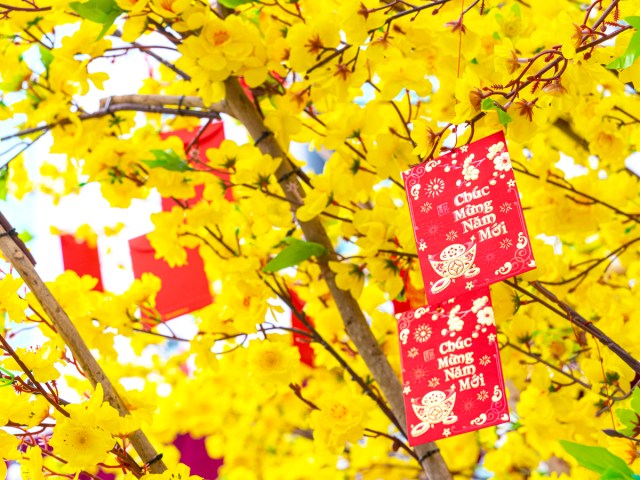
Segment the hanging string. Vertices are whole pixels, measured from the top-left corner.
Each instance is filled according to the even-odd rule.
[[[612,423],[612,428],[616,431],[616,427],[612,409],[612,405],[613,401],[609,392],[609,388],[603,362],[603,358],[601,354],[598,340],[594,337],[593,339],[596,345],[603,378],[605,390],[607,398],[607,405]]]
[[[461,11],[459,21],[459,43],[458,47],[457,78],[460,79],[461,61],[462,43],[463,27],[464,5],[464,0],[461,0]]]
[[[599,342],[596,338],[592,336],[592,338],[596,346],[598,358],[601,368],[602,375],[605,392],[607,399],[607,406],[612,423],[612,428],[616,430],[615,422],[612,409],[612,401],[611,396],[609,392],[609,388],[605,370],[603,358],[600,349]],[[571,327],[575,338],[579,345],[580,341],[575,325],[571,322]]]

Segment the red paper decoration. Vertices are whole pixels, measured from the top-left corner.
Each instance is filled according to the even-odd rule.
[[[482,288],[447,301],[438,305],[423,307],[396,315],[399,333],[404,396],[409,444],[413,446],[509,421],[509,416],[497,342],[493,311],[488,288]]]
[[[528,271],[535,267],[527,230],[503,133],[499,132],[460,148],[438,158],[419,165],[403,173],[421,269],[424,280],[428,304],[437,303],[470,291]]]
[[[155,252],[145,235],[129,241],[135,279],[140,278],[143,273],[152,273],[161,279],[162,286],[156,298],[156,308],[165,321],[207,306],[213,301],[208,280],[205,273],[203,260],[197,250],[187,249],[187,265],[171,268],[164,260],[155,259]],[[222,122],[212,122],[201,133],[199,129],[184,129],[162,134],[163,139],[177,135],[183,142],[185,149],[190,146],[189,153],[192,159],[190,163],[195,169],[203,169],[207,162],[206,151],[211,148],[218,148],[224,139],[224,127]],[[182,205],[192,206],[202,199],[204,185],[195,185],[196,194],[193,198],[182,201]],[[172,198],[162,198],[162,211],[169,211],[178,204]],[[225,192],[225,199],[233,201],[231,188]],[[228,175],[215,174],[224,180],[228,180]]]
[[[194,438],[187,434],[182,434],[177,436],[174,441],[174,445],[180,452],[180,461],[191,468],[190,475],[198,475],[207,480],[214,480],[218,478],[218,471],[223,463],[223,459],[213,459],[207,454],[204,438]]]
[[[292,337],[293,345],[298,348],[300,355],[300,361],[312,367],[314,366],[314,352],[309,340],[309,337],[301,333],[296,332],[292,332]],[[301,300],[295,291],[290,290],[291,301],[295,309],[302,313],[304,308],[305,302]],[[291,313],[291,324],[292,328],[308,332],[308,329],[293,311]],[[313,325],[313,321],[310,317],[306,317],[309,322]]]
[[[196,249],[187,249],[187,263],[183,266],[171,268],[163,259],[155,259],[155,252],[146,236],[140,236],[129,241],[134,274],[136,278],[140,278],[143,273],[152,273],[161,279],[162,286],[156,297],[156,307],[164,322],[165,321],[207,306],[212,302],[212,298],[207,277],[205,273],[203,261]]]
[[[97,248],[89,245],[86,241],[78,240],[73,235],[63,234],[60,237],[64,269],[76,272],[79,276],[88,275],[99,280],[94,289],[101,292],[104,291],[102,280],[99,256]]]
[[[412,168],[403,174],[428,306],[397,314],[408,439],[412,446],[506,422],[509,418],[493,313],[488,285],[536,268],[503,132],[499,132]]]
[[[189,163],[195,170],[204,170],[208,160],[206,156],[206,151],[211,148],[218,148],[224,139],[224,127],[223,122],[211,122],[192,145],[191,144],[199,133],[199,129],[185,129],[168,132],[160,135],[164,139],[174,136],[179,137],[183,142],[185,150],[191,145],[189,153],[192,159],[198,159]],[[181,203],[191,206],[195,205],[202,197],[204,185],[195,185],[196,195],[192,198],[184,201]],[[178,204],[172,198],[162,198],[162,211],[169,211]],[[232,189],[228,188],[225,192],[225,198],[229,201],[233,201]],[[226,182],[229,178],[229,174],[217,173],[214,174]]]

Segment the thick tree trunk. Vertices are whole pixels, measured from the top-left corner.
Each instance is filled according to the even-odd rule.
[[[401,384],[373,334],[356,299],[347,291],[339,289],[335,282],[335,273],[329,268],[328,261],[337,259],[333,246],[319,218],[299,223],[306,239],[323,245],[328,253],[317,260],[344,323],[346,330],[382,391],[400,424],[405,425],[405,415]],[[233,116],[245,126],[254,140],[261,139],[258,146],[263,153],[283,160],[276,174],[280,182],[284,194],[295,206],[303,203],[302,189],[292,168],[291,163],[287,161],[287,154],[278,143],[274,136],[266,127],[262,118],[235,78],[228,78],[226,82],[225,112]],[[414,448],[417,455],[421,460],[421,464],[429,479],[448,480],[451,476],[443,459],[433,442]]]

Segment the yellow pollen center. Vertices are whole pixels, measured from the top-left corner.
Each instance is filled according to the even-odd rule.
[[[278,356],[276,352],[270,351],[268,351],[263,353],[261,362],[263,367],[266,368],[273,368],[278,365],[279,361],[278,360]]]
[[[213,35],[213,39],[214,45],[219,46],[223,44],[227,41],[228,41],[230,36],[228,32],[224,30],[216,31]]]
[[[339,420],[345,418],[348,412],[347,408],[343,405],[333,405],[331,409],[331,413],[334,418]]]

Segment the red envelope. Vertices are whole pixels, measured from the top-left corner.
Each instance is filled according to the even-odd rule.
[[[146,236],[144,235],[139,237],[129,240],[133,269],[135,278],[140,278],[143,273],[152,273],[161,279],[162,286],[156,297],[156,307],[164,322],[181,315],[200,309],[212,303],[212,297],[204,268],[203,260],[196,249],[187,249],[187,264],[180,267],[170,267],[163,259],[155,259],[155,252]]]
[[[409,444],[413,446],[510,421],[501,366],[492,306],[488,288],[482,288],[452,299],[442,304],[423,307],[396,315],[398,326],[402,367],[403,389]]]
[[[60,236],[64,269],[76,272],[79,276],[88,275],[98,279],[98,282],[94,289],[101,292],[104,291],[102,282],[100,262],[97,248],[90,246],[87,242],[78,240],[72,235],[65,234]]]
[[[190,150],[190,155],[198,159],[203,163],[192,162],[191,166],[197,170],[205,170],[204,166],[208,161],[206,155],[206,151],[211,148],[218,148],[225,138],[223,121],[210,123]],[[183,142],[185,149],[189,146],[201,129],[182,129],[161,134],[161,138],[165,139],[174,136],[179,137]],[[191,199],[185,200],[181,203],[191,206],[195,205],[202,197],[204,185],[195,185],[196,195]],[[177,204],[172,198],[162,198],[162,211],[169,211]],[[233,201],[233,196],[232,189],[228,188],[225,192],[224,197],[229,201]],[[215,175],[227,182],[230,175],[221,173]]]
[[[422,274],[424,279],[427,300],[429,304],[438,303],[472,290],[506,279],[533,269],[535,265],[517,188],[503,133],[499,132],[415,167],[403,173]]]
[[[292,332],[292,343],[298,348],[300,355],[300,361],[314,368],[314,353],[309,337],[301,333],[296,332]],[[305,303],[297,294],[294,290],[289,290],[293,306],[302,313]],[[291,327],[299,330],[309,332],[308,328],[304,324],[292,310],[291,315]],[[313,325],[313,320],[307,316],[307,320]]]

